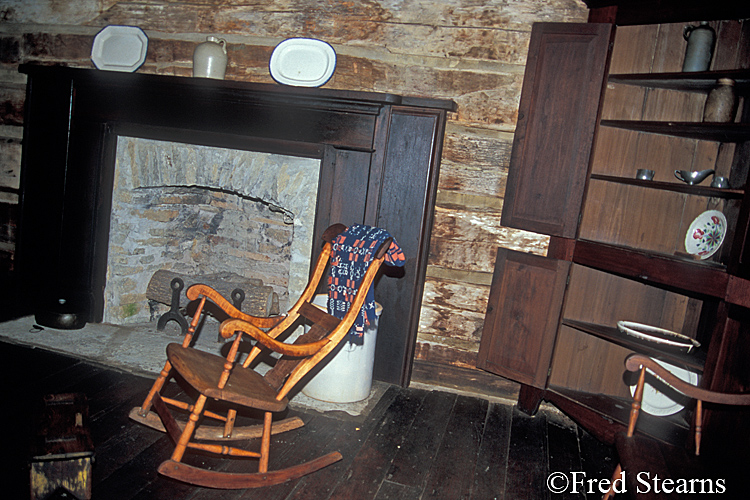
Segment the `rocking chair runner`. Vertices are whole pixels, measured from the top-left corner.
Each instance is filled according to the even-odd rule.
[[[187,483],[214,488],[238,489],[272,485],[298,478],[342,459],[341,453],[334,452],[306,463],[276,471],[268,472],[270,441],[271,434],[298,428],[304,424],[298,417],[272,423],[273,414],[285,410],[288,402],[287,395],[305,375],[329,354],[347,335],[365,301],[367,292],[384,260],[392,239],[388,239],[376,250],[349,311],[341,320],[320,310],[311,303],[332,254],[332,241],[347,227],[337,224],[327,229],[323,236],[326,243],[316,264],[310,281],[299,299],[284,317],[258,318],[241,313],[213,289],[205,285],[195,284],[186,292],[189,300],[199,300],[199,304],[182,344],[171,343],[167,348],[168,360],[141,407],[130,410],[132,419],[168,433],[176,444],[172,457],[162,463],[158,470],[162,474]],[[231,316],[221,324],[220,333],[226,339],[236,335],[226,358],[191,348],[191,342],[208,298]],[[229,456],[259,458],[258,473],[230,473],[206,470],[183,463],[182,458],[188,449]],[[257,409],[264,412],[263,425],[249,428],[234,428],[237,409],[230,409],[226,416],[206,410],[208,399],[222,401],[230,405]],[[160,392],[174,370],[199,393],[195,402],[190,404],[161,396]],[[263,377],[249,367],[261,352],[261,346],[283,355]],[[301,316],[312,323],[312,327],[291,345],[276,339],[291,327],[296,327]],[[260,452],[200,441],[225,441],[246,439],[253,437],[261,437]],[[242,364],[235,363],[243,335],[251,336],[257,342]],[[183,425],[175,420],[167,405],[191,412],[189,418]],[[197,425],[203,417],[219,420],[224,426]],[[150,411],[153,406],[158,416]]]

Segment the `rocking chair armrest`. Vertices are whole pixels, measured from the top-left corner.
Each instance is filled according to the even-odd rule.
[[[238,318],[250,323],[258,328],[269,329],[274,327],[283,321],[285,315],[269,317],[260,317],[247,314],[237,309],[225,298],[217,291],[209,286],[204,284],[193,284],[186,292],[187,298],[191,301],[197,300],[200,296],[204,296],[210,300],[219,307],[232,318]]]
[[[262,345],[276,352],[286,355],[296,357],[306,357],[316,353],[330,341],[327,337],[315,342],[300,344],[289,344],[282,342],[276,340],[252,324],[240,319],[230,319],[223,321],[220,327],[220,335],[225,338],[230,338],[237,332],[246,334],[257,340]]]

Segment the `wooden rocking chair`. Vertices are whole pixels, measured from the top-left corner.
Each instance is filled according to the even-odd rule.
[[[318,470],[341,459],[341,453],[334,452],[305,463],[277,471],[268,471],[271,435],[300,427],[304,423],[297,417],[272,423],[273,414],[286,410],[289,392],[348,335],[365,301],[366,295],[390,247],[391,239],[386,240],[376,251],[348,313],[340,320],[311,304],[332,254],[332,241],[347,227],[337,224],[327,229],[323,236],[325,244],[309,282],[299,299],[285,316],[274,318],[258,318],[241,313],[213,289],[205,285],[195,284],[187,290],[190,301],[200,301],[182,345],[174,343],[167,346],[167,362],[141,406],[132,409],[129,416],[138,422],[168,433],[176,444],[171,458],[160,465],[158,470],[161,474],[191,484],[213,488],[240,489],[267,486],[295,479]],[[232,316],[220,325],[220,334],[227,339],[235,336],[226,358],[191,348],[192,338],[207,300],[211,301]],[[259,458],[258,472],[236,473],[207,470],[183,463],[182,458],[188,449],[222,455]],[[160,392],[175,370],[198,394],[194,403],[190,404],[161,396]],[[250,365],[262,351],[261,346],[283,355],[264,376],[251,369]],[[234,427],[238,407],[253,408],[264,412],[263,424],[251,427]],[[313,325],[292,344],[275,340],[289,329],[297,326],[302,317]],[[260,452],[200,441],[227,441],[247,439],[261,437]],[[240,342],[246,335],[257,341],[242,364],[237,363]],[[208,400],[217,400],[232,407],[225,416],[205,409]],[[190,412],[187,422],[178,424],[167,405]],[[205,418],[219,420],[224,425],[198,425]],[[151,411],[152,406],[158,416]]]
[[[722,393],[702,389],[680,379],[649,357],[639,354],[632,354],[626,360],[626,370],[640,373],[634,394],[627,432],[616,435],[615,444],[619,462],[610,481],[610,489],[603,495],[603,500],[607,500],[626,490],[632,498],[652,499],[709,497],[712,492],[728,498],[745,498],[747,494],[744,478],[746,474],[748,454],[746,449],[743,456],[732,455],[722,450],[709,456],[702,455],[702,417],[703,403],[711,403],[724,406],[750,406],[750,393]],[[683,446],[674,446],[642,434],[636,434],[636,425],[642,404],[646,370],[650,371],[680,393],[696,400],[693,451]],[[747,441],[746,437],[737,435],[738,439]]]

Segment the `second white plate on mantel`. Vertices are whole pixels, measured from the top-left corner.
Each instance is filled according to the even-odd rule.
[[[145,61],[148,44],[148,38],[141,28],[133,26],[109,25],[101,30],[94,38],[91,54],[91,60],[98,69],[103,70],[125,72],[135,72]]]
[[[277,45],[271,56],[269,64],[271,76],[279,83],[292,86],[311,87],[319,87],[326,83],[333,75],[336,64],[336,54],[331,45],[320,40],[304,38],[290,38]]]

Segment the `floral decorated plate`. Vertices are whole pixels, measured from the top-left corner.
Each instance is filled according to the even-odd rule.
[[[708,210],[699,215],[691,224],[685,236],[685,246],[686,250],[689,254],[698,256],[701,259],[706,259],[712,256],[719,248],[723,242],[727,229],[727,222],[723,213],[715,210]]]

